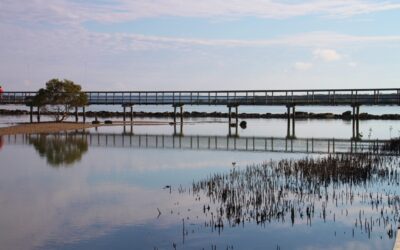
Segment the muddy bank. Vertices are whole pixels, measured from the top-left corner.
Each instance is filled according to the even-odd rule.
[[[296,119],[336,119],[351,120],[352,118],[351,111],[347,111],[341,114],[325,113],[299,112],[296,112]],[[195,111],[191,112],[184,112],[183,115],[186,118],[228,118],[228,113],[220,112],[200,112]],[[237,117],[244,119],[244,118],[265,119],[273,119],[286,118],[288,114],[256,113],[239,113]],[[376,115],[365,113],[360,113],[360,120],[400,120],[400,114],[388,114]],[[88,118],[93,117],[106,118],[115,117],[123,117],[123,112],[99,111],[97,112],[89,111],[85,113]],[[166,118],[170,118],[174,116],[174,112],[133,112],[134,117],[149,117]],[[0,115],[29,115],[29,112],[24,110],[10,110],[0,109]],[[46,112],[41,112],[41,115],[52,115],[52,113]],[[126,116],[129,117],[131,113],[126,113]],[[77,113],[82,117],[82,112]],[[34,116],[38,113],[34,112]],[[70,115],[74,115],[74,113],[70,113]],[[233,112],[233,118],[235,115]]]
[[[62,132],[62,131],[75,130],[85,129],[95,127],[101,125],[96,125],[80,123],[75,123],[65,122],[61,123],[49,122],[42,122],[44,123],[22,124],[8,127],[0,128],[0,136],[4,135],[25,134],[49,133]]]

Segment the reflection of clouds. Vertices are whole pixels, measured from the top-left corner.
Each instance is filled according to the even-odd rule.
[[[268,159],[281,159],[288,156],[283,153],[261,153],[257,152],[253,153],[249,152],[244,152],[208,151],[182,150],[148,149],[126,148],[114,148],[110,147],[106,149],[109,157],[102,159],[105,163],[113,165],[113,169],[116,170],[129,166],[136,171],[145,172],[150,172],[164,170],[174,170],[179,169],[183,170],[188,169],[199,169],[212,167],[224,169],[227,167],[232,167],[232,162],[237,161],[239,166],[245,166],[248,164],[252,164],[255,162],[262,162]],[[93,162],[97,154],[86,155],[88,163]],[[104,152],[105,148],[91,148],[91,151]],[[300,156],[295,155],[291,155],[292,158],[297,158]],[[121,151],[130,152],[125,154],[121,154]],[[153,157],[156,153],[157,157]]]
[[[176,162],[181,161],[171,156],[171,152],[162,155],[153,161],[141,152],[130,154],[123,150],[112,150],[104,148],[97,150],[90,150],[85,158],[73,168],[61,169],[53,169],[43,166],[45,161],[37,156],[32,147],[22,147],[10,146],[2,159],[10,164],[2,166],[2,171],[8,175],[0,175],[0,241],[5,249],[28,249],[33,246],[42,246],[49,241],[57,243],[65,243],[102,236],[119,227],[127,225],[138,225],[156,222],[155,227],[166,227],[179,221],[169,211],[179,209],[173,204],[178,200],[181,216],[194,200],[190,197],[185,195],[170,194],[167,190],[162,190],[162,185],[156,190],[142,188],[132,183],[124,184],[112,179],[93,182],[89,181],[91,177],[99,173],[123,175],[128,172],[142,171],[155,172],[159,170],[158,164],[164,162],[165,169],[173,170]],[[197,164],[204,155],[185,159],[187,169],[206,167],[215,162]],[[157,221],[153,220],[158,216],[157,207],[164,213]],[[24,154],[24,158],[17,157]],[[149,155],[155,155],[152,151]]]
[[[330,245],[319,246],[317,247],[313,246],[304,248],[304,250],[320,250],[322,246],[324,250],[339,250],[343,249],[350,250],[355,250],[364,249],[362,250],[382,249],[382,246],[378,244],[375,242],[370,242],[366,243],[357,241],[352,241],[351,242],[347,242],[344,246]]]
[[[39,158],[32,147],[10,145],[1,154],[2,160],[10,164],[0,166],[2,171],[7,174],[0,175],[0,241],[5,249],[27,249],[33,246],[42,247],[51,244],[56,245],[94,239],[111,233],[126,226],[145,225],[155,229],[166,228],[181,223],[181,219],[189,216],[199,224],[204,224],[202,205],[210,200],[204,198],[193,205],[193,197],[186,194],[180,195],[176,194],[177,186],[173,185],[173,192],[171,196],[168,190],[162,190],[163,186],[171,183],[162,183],[167,179],[159,176],[167,172],[174,174],[179,170],[185,170],[185,174],[190,182],[198,169],[208,168],[206,172],[210,173],[209,168],[225,170],[231,167],[231,161],[238,161],[238,168],[244,166],[249,162],[261,162],[268,158],[278,159],[283,158],[285,154],[270,154],[227,152],[209,152],[144,150],[113,148],[91,148],[80,163],[71,168],[53,169],[45,166],[45,159]],[[361,209],[369,206],[359,204],[357,196],[352,207],[348,207],[349,216],[339,215],[341,207],[336,208],[334,203],[329,203],[328,208],[336,212],[336,222],[333,226],[353,226],[353,219]],[[129,174],[138,175],[142,173],[150,173],[143,182],[151,181],[151,178],[158,178],[155,190],[138,185],[137,180],[128,183],[120,182],[120,178]],[[340,249],[380,249],[379,241],[370,240],[368,244],[360,242],[341,243]],[[268,228],[272,231],[281,230],[285,233],[289,224],[275,223]],[[290,234],[308,235],[309,230],[301,230],[297,227]],[[243,238],[247,238],[250,230],[243,230]],[[304,226],[305,220],[296,219],[296,223]],[[339,249],[335,246],[327,244],[326,249]],[[158,208],[162,211],[161,217],[157,220]],[[103,179],[96,179],[98,175],[110,177]],[[365,217],[371,212],[365,208]],[[179,207],[173,204],[179,200]],[[353,192],[363,192],[361,188]],[[333,214],[329,214],[329,224]],[[225,235],[230,236],[227,228]],[[313,224],[313,230],[319,227]],[[170,210],[175,210],[171,216]],[[186,208],[191,208],[190,213]],[[195,219],[198,214],[200,219]]]

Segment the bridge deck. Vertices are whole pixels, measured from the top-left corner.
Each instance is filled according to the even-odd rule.
[[[158,149],[177,149],[237,151],[272,152],[303,153],[318,153],[322,154],[329,153],[351,153],[372,152],[379,153],[380,146],[389,141],[386,140],[368,140],[356,141],[344,139],[314,138],[300,138],[294,139],[267,137],[238,137],[216,136],[197,136],[151,135],[144,134],[140,135],[132,134],[114,134],[78,133],[76,134],[56,134],[50,136],[66,136],[87,141],[90,146],[101,147],[151,148]],[[10,135],[5,138],[6,144],[29,144],[29,139],[37,137],[41,135]]]
[[[400,89],[329,89],[325,90],[315,89],[309,90],[256,90],[218,91],[124,91],[120,92],[108,91],[86,91],[89,98],[89,105],[356,105],[400,105]],[[28,104],[37,92],[4,92],[0,100],[0,104]]]

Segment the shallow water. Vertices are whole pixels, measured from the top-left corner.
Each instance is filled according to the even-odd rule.
[[[227,174],[232,170],[234,161],[236,169],[243,170],[246,166],[272,160],[295,159],[306,157],[319,157],[323,155],[292,153],[203,150],[163,149],[114,146],[110,143],[105,146],[92,146],[85,137],[70,139],[64,136],[35,136],[15,143],[9,143],[3,137],[3,144],[0,150],[0,242],[3,249],[175,249],[211,249],[215,246],[219,249],[392,249],[394,239],[387,235],[389,225],[396,226],[398,217],[394,207],[389,207],[385,199],[379,208],[383,208],[390,221],[387,225],[377,224],[381,214],[364,196],[380,194],[385,198],[389,189],[391,197],[398,195],[398,186],[382,181],[352,187],[356,198],[351,204],[345,200],[337,206],[332,199],[327,204],[327,213],[325,222],[319,214],[323,200],[315,200],[316,214],[310,225],[297,214],[293,225],[290,217],[261,224],[251,221],[232,227],[226,223],[223,229],[208,226],[212,212],[219,206],[203,193],[193,195],[193,183],[204,180],[216,174]],[[297,137],[351,138],[351,124],[340,121],[297,121],[296,130]],[[247,130],[239,129],[239,136],[268,136],[285,137],[286,120],[272,120],[248,120]],[[225,119],[218,119],[211,123],[184,124],[184,135],[228,135],[228,128]],[[400,127],[400,123],[395,121],[361,121],[361,131],[367,134],[372,127],[372,138],[390,138]],[[134,134],[158,134],[171,135],[174,131],[172,126],[133,126]],[[373,218],[374,225],[370,234],[354,225],[361,210],[363,220]],[[125,129],[119,126],[86,130],[94,134],[122,134]],[[211,205],[210,212],[204,213],[204,205]],[[3,117],[1,121],[5,124],[11,117]],[[328,186],[328,194],[332,194],[333,188]],[[342,186],[335,191],[345,190],[346,186]]]

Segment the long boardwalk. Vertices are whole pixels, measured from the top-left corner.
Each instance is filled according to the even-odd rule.
[[[89,98],[89,105],[224,105],[228,106],[247,105],[258,105],[262,106],[273,105],[400,105],[400,89],[396,88],[379,88],[375,89],[315,89],[293,90],[233,90],[211,91],[89,91],[85,92]],[[21,104],[28,105],[32,97],[36,95],[36,92],[22,91],[16,92],[4,92],[0,100],[0,104]]]
[[[293,139],[273,137],[232,137],[222,136],[192,135],[188,136],[170,135],[138,134],[117,134],[95,133],[75,133],[73,134],[50,134],[48,138],[66,138],[86,141],[90,146],[99,147],[143,148],[156,149],[204,150],[217,151],[241,151],[264,152],[306,153],[315,153],[319,154],[332,153],[359,153],[363,152],[380,153],[380,149],[383,144],[389,142],[386,140],[369,140],[355,141],[347,139],[321,138],[301,138]],[[43,137],[43,135],[9,135],[4,138],[5,144],[29,144],[31,138]]]
[[[295,132],[296,106],[312,106],[310,105],[329,106],[346,105],[352,107],[352,138],[360,139],[359,122],[360,106],[365,105],[400,105],[400,88],[378,88],[376,89],[314,89],[292,90],[234,90],[212,91],[97,91],[89,91],[85,92],[88,97],[88,105],[121,105],[123,109],[123,120],[126,121],[127,115],[126,108],[130,107],[130,119],[133,120],[133,106],[138,105],[171,105],[174,109],[174,121],[175,125],[177,121],[177,108],[180,108],[179,114],[182,124],[183,120],[183,105],[223,105],[228,107],[229,126],[238,126],[238,119],[237,115],[239,106],[277,106],[279,105],[287,107],[287,137],[295,137]],[[32,99],[36,94],[36,92],[25,92],[4,92],[0,99],[0,104],[26,105],[30,107],[30,122],[33,122],[33,110]],[[85,107],[82,107],[83,121],[86,122]],[[40,121],[40,108],[36,106],[37,110],[37,120]],[[75,108],[75,118],[78,122],[78,107]]]

